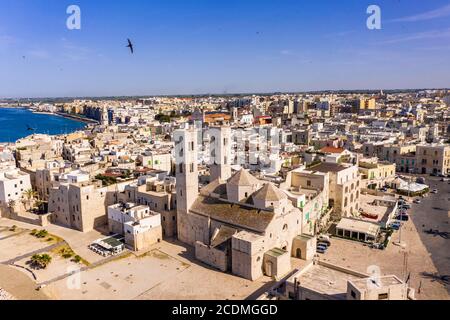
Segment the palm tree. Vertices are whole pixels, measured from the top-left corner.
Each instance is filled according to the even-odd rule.
[[[26,199],[24,204],[29,205],[29,207],[33,200],[37,195],[37,194],[33,189],[29,189],[25,191],[24,194],[25,199]],[[26,207],[25,208],[26,210]]]
[[[32,265],[38,268],[44,269],[51,263],[52,259],[52,258],[50,255],[46,254],[36,254],[31,257],[31,265]]]

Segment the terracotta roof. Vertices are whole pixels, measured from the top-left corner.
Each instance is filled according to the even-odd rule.
[[[341,153],[346,149],[342,148],[329,147],[325,147],[321,149],[320,152],[325,153]]]

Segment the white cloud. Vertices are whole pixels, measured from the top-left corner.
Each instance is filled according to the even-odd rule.
[[[419,14],[406,17],[399,18],[391,20],[393,22],[413,22],[429,20],[445,17],[450,16],[450,4],[440,8]]]
[[[391,44],[410,41],[419,40],[437,39],[440,38],[450,38],[450,28],[442,30],[435,30],[422,32],[411,34],[406,35],[390,39],[380,42],[380,44]]]

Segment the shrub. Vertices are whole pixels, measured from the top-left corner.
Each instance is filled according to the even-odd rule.
[[[34,234],[35,237],[40,238],[44,238],[48,236],[48,231],[44,230],[41,230],[39,231]]]
[[[71,258],[74,254],[73,250],[69,248],[63,248],[60,251],[60,255],[61,253],[62,257],[66,259]]]

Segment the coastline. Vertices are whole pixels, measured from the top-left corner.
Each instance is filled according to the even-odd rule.
[[[82,122],[88,124],[98,124],[99,122],[95,120],[72,114],[69,114],[60,112],[57,112],[53,113],[47,113],[45,114],[51,115],[58,116],[76,121]],[[39,113],[38,111],[37,113]]]
[[[5,144],[13,143],[19,139],[33,134],[34,133],[46,133],[50,135],[59,135],[64,133],[62,128],[72,127],[74,129],[66,131],[66,133],[82,130],[85,130],[90,125],[99,123],[97,121],[80,116],[59,112],[40,112],[26,106],[19,106],[13,107],[9,106],[8,108],[0,107],[0,118],[2,115],[3,110],[10,110],[14,112],[13,110],[22,110],[26,112],[30,112],[32,114],[23,114],[15,125],[10,125],[6,124],[6,130],[4,126],[0,130],[0,143]],[[21,125],[25,126],[29,118],[37,116],[38,115],[43,115],[37,120],[38,126],[43,130],[31,131],[25,132]],[[56,118],[65,119],[68,119],[64,121],[74,122],[72,124],[64,125],[60,125],[62,130],[53,130],[51,128],[56,128],[51,125],[56,121],[62,121]],[[33,120],[30,120],[30,126],[33,126]],[[16,127],[22,128],[16,131]],[[11,119],[12,123],[16,120]],[[49,129],[45,129],[47,125]]]

